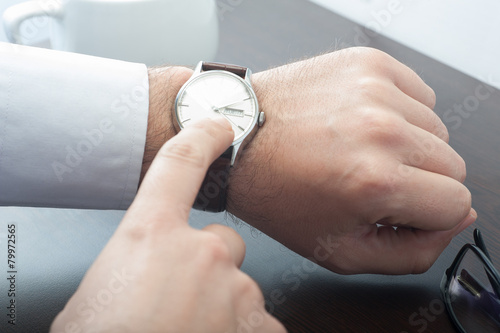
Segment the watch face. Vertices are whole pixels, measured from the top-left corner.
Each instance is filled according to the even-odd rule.
[[[229,72],[213,70],[201,73],[183,87],[178,96],[176,103],[176,115],[180,128],[183,128],[195,120],[207,118],[222,117],[228,120],[232,125],[235,135],[234,143],[244,138],[253,128],[257,122],[258,114],[258,105],[256,97],[248,83],[239,77]]]

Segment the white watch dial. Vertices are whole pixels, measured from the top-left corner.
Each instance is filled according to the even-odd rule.
[[[228,120],[232,125],[235,135],[234,143],[244,137],[255,126],[258,116],[258,107],[257,100],[253,91],[249,85],[242,79],[237,76],[227,72],[219,71],[209,71],[201,74],[190,81],[181,91],[176,102],[176,115],[180,127],[183,128],[196,120],[205,118],[222,117]]]

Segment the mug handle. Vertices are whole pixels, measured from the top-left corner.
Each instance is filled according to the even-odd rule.
[[[6,9],[3,15],[3,21],[7,37],[10,42],[18,44],[22,44],[21,24],[26,20],[35,17],[42,16],[59,17],[61,14],[62,5],[60,0],[48,1],[38,1],[34,0],[15,5],[12,6]]]

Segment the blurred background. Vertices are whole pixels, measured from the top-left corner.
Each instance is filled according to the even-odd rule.
[[[478,0],[474,1],[458,0],[339,0],[309,0],[374,31],[379,34],[388,37],[484,82],[500,88],[500,66],[495,66],[500,56],[500,39],[498,35],[500,28],[500,21],[498,17],[500,10],[500,2],[495,0]],[[38,18],[25,23],[24,31],[31,39],[26,42],[32,45],[49,47],[48,37],[50,32],[49,18]],[[22,0],[0,0],[0,14],[11,5],[23,2]],[[0,25],[0,41],[7,41],[3,25]],[[222,1],[217,1],[220,7]]]
[[[28,41],[30,45],[39,46],[48,46],[48,41],[50,30],[49,18],[40,18],[36,19],[30,20],[24,28],[24,31],[26,31],[30,28],[36,28],[28,35],[32,38]],[[3,14],[6,9],[11,6],[17,4],[26,2],[22,0],[0,0],[0,13]],[[0,26],[0,41],[7,42],[7,38],[3,22]]]
[[[474,1],[456,0],[340,0],[310,0],[398,42],[446,64],[471,76],[500,88],[500,66],[495,66],[500,56],[500,21],[498,17],[500,10],[500,2],[495,0],[478,0]]]

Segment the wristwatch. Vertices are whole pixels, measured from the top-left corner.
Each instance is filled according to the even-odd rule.
[[[231,124],[235,135],[234,140],[229,148],[210,166],[194,203],[193,208],[204,211],[221,212],[226,209],[226,202],[228,182],[230,169],[234,166],[238,154],[253,137],[259,127],[265,123],[265,114],[259,110],[258,102],[250,80],[251,72],[248,68],[232,65],[218,63],[200,62],[196,67],[192,76],[183,86],[178,93],[175,104],[175,127],[179,131],[193,121],[201,119],[220,117],[227,119]]]

